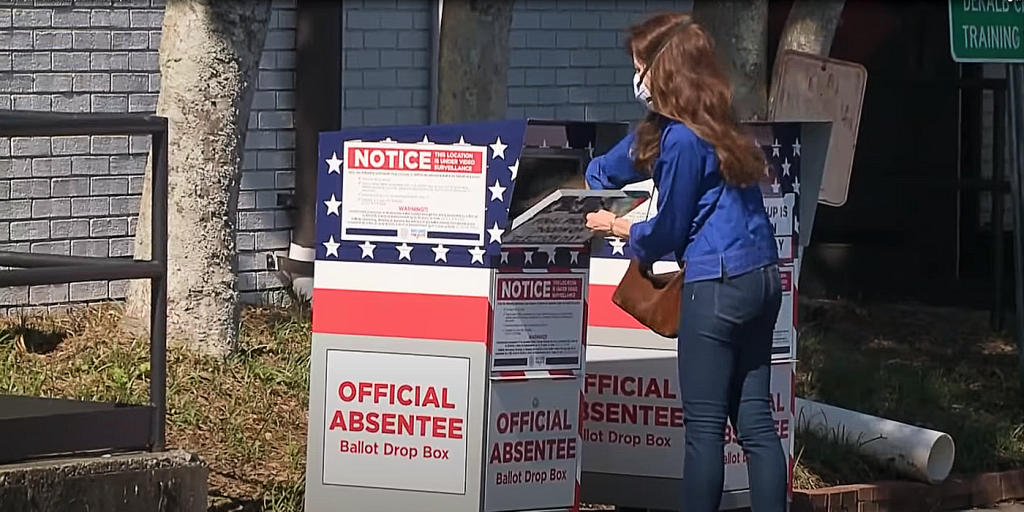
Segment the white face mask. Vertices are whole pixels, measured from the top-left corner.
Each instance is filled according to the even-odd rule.
[[[635,97],[639,101],[645,106],[649,107],[651,102],[650,92],[648,90],[645,84],[641,81],[639,72],[634,74],[633,82],[633,86]]]

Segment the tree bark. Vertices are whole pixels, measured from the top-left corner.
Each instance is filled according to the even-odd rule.
[[[505,119],[507,105],[508,42],[512,18],[513,2],[508,0],[450,0],[444,2],[441,21],[439,52],[438,95],[437,117],[439,123],[463,122]]]
[[[766,120],[767,116],[767,84],[768,76],[767,72],[768,52],[767,46],[768,24],[768,0],[694,0],[693,14],[695,21],[709,31],[716,43],[716,53],[733,86],[733,114],[738,121]]]
[[[795,0],[793,4],[782,33],[777,53],[780,56],[784,50],[794,50],[824,57],[828,57],[839,24],[845,0]]]
[[[170,0],[166,3],[159,56],[161,85],[156,114],[168,118],[169,130],[168,148],[169,174],[168,339],[202,353],[225,356],[236,346],[240,307],[236,269],[237,202],[242,154],[258,66],[268,28],[272,0]],[[129,287],[125,326],[138,331],[148,328],[150,297],[148,281],[133,281]],[[151,158],[147,170],[135,240],[135,257],[140,260],[151,257],[150,213],[152,168]]]

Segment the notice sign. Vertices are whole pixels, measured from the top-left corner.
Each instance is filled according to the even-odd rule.
[[[487,448],[487,463],[484,511],[489,512],[532,510],[569,509],[575,500],[575,485],[579,451],[578,441],[579,399],[581,382],[578,378],[562,380],[492,381]]]
[[[583,408],[583,439],[586,456],[582,461],[584,471],[602,473],[669,478],[683,478],[684,438],[684,418],[677,374],[678,370],[675,351],[592,346],[588,350],[587,372],[584,384],[586,402]],[[792,430],[792,368],[789,362],[772,366],[771,393],[775,428],[788,455]],[[737,443],[737,434],[728,423],[723,433],[726,470],[725,491],[733,491],[747,488],[745,461],[742,451]]]
[[[467,427],[469,358],[380,353],[338,350],[327,350],[323,484],[455,494],[466,494]]]
[[[794,240],[796,236],[794,219],[795,213],[796,194],[789,193],[781,197],[764,197],[765,209],[774,230],[777,247],[780,259],[787,261],[794,259]]]
[[[790,266],[780,267],[780,273],[782,289],[782,302],[773,333],[773,354],[791,354],[795,338],[793,281],[794,277],[794,268]]]
[[[484,246],[486,175],[486,147],[463,145],[348,142],[344,144],[342,219],[343,240],[422,243],[438,242],[453,245]]]
[[[492,371],[561,369],[578,369],[581,363],[585,282],[584,274],[499,274],[495,280],[492,346]]]

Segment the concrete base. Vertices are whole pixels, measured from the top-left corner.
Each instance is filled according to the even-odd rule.
[[[0,511],[41,512],[101,511],[106,512],[203,512],[207,510],[208,470],[205,464],[196,456],[183,451],[171,451],[159,453],[138,453],[84,458],[52,459],[0,466]],[[7,440],[1,442],[18,442]]]

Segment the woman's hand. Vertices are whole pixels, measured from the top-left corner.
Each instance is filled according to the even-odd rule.
[[[629,229],[631,224],[628,220],[618,217],[612,212],[605,210],[600,210],[586,215],[586,226],[593,231],[608,233],[621,238],[626,238],[629,234]]]

